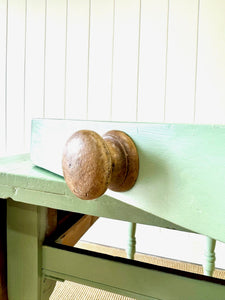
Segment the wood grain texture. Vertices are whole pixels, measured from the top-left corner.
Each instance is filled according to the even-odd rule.
[[[93,131],[87,130],[78,130],[68,140],[65,145],[62,158],[62,167],[65,180],[71,192],[81,199],[86,200],[92,200],[97,198],[104,194],[111,180],[112,168],[112,164],[110,152],[105,142],[100,135]]]
[[[59,237],[57,238],[56,243],[57,243],[69,246],[74,246],[87,231],[95,222],[98,218],[98,217],[86,215],[85,215],[72,226],[64,233]]]
[[[224,194],[224,185],[225,175],[224,170],[225,160],[224,156],[225,146],[224,142],[225,134],[225,126],[199,125],[169,124],[133,123],[73,121],[59,120],[35,120],[33,131],[32,161],[38,165],[62,175],[61,162],[61,147],[65,144],[64,140],[74,131],[84,128],[90,128],[101,134],[101,131],[106,131],[113,128],[126,132],[133,140],[138,150],[140,163],[140,169],[138,179],[134,187],[129,191],[122,193],[107,191],[107,195],[115,198],[127,204],[165,219],[178,225],[222,241],[224,240],[223,226]],[[57,135],[52,134],[57,131]]]
[[[131,138],[124,132],[115,130],[109,131],[102,137],[92,130],[79,130],[72,135],[65,144],[62,157],[62,165],[63,175],[68,186],[73,194],[74,194],[79,198],[85,200],[93,200],[103,195],[108,188],[111,190],[119,192],[123,192],[131,189],[137,180],[139,168],[139,159],[137,150],[135,145]]]

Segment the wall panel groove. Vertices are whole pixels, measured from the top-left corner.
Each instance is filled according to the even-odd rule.
[[[137,71],[137,85],[136,102],[136,120],[134,121],[138,121],[138,116],[139,100],[139,88],[140,72],[140,50],[141,34],[141,27],[142,11],[142,1],[140,1],[139,4],[139,22],[138,27],[139,25],[138,36],[138,54]]]
[[[111,93],[112,59],[112,52],[113,46],[112,42],[113,30],[113,14],[114,16],[113,7],[114,9],[113,0],[109,0],[104,2],[100,0],[92,0],[90,26],[89,64],[88,99],[88,119],[103,120],[109,120],[111,115]]]
[[[224,123],[225,107],[224,19],[223,14],[225,9],[223,0],[209,1],[189,0],[106,0],[56,0],[1,0],[0,5],[0,37],[1,41],[0,56],[1,69],[0,114],[0,153],[8,152],[28,151],[29,147],[31,118],[38,117],[135,121],[157,122],[208,123]]]
[[[67,34],[67,47],[66,76],[66,89],[65,110],[65,114],[66,118],[82,119],[86,119],[87,115],[87,99],[88,71],[89,31],[90,0],[76,1],[72,0],[68,0]]]
[[[67,54],[68,38],[68,0],[66,0],[66,21],[65,36],[66,34],[65,39],[65,63],[64,80],[64,118],[66,118],[66,107],[67,91]]]
[[[76,0],[0,0],[0,155],[29,151],[31,118],[42,117],[77,119],[88,119],[155,122],[225,124],[225,0],[217,0]]]
[[[24,150],[24,76],[25,68],[24,70],[25,62],[25,36],[26,4],[25,0],[9,0],[8,5],[8,34],[7,41],[8,39],[7,50],[7,123],[7,151],[10,153],[19,152]]]
[[[198,46],[199,36],[199,24],[200,8],[200,0],[198,0],[198,6],[197,11],[198,9],[197,18],[197,25],[196,42],[196,53],[195,70],[195,77],[194,81],[195,79],[194,94],[194,108],[193,119],[193,123],[195,123],[196,117],[196,104],[197,88],[197,82],[198,66],[198,50],[199,44]]]
[[[136,121],[137,88],[137,78],[138,56],[139,22],[139,18],[140,0],[117,0],[115,3],[115,28],[114,43],[113,78],[112,101],[112,120]]]
[[[198,1],[194,0],[170,0],[168,32],[168,45],[167,66],[166,87],[165,122],[192,123],[194,119],[195,80],[196,62],[196,46],[198,17]]]
[[[168,11],[168,0],[142,0],[141,7],[140,34],[140,44],[139,73],[138,96],[138,113],[137,120],[139,121],[162,122],[164,117],[164,104],[165,92],[166,70],[167,27]]]
[[[90,49],[91,27],[91,14],[92,4],[92,0],[89,0],[89,8],[88,25],[88,54],[87,71],[87,90],[86,107],[86,112],[85,119],[88,119],[89,105],[89,86],[90,70]]]
[[[168,52],[169,34],[169,28],[170,10],[170,0],[168,0],[167,5],[167,10],[166,27],[166,38],[165,55],[165,76],[164,87],[163,106],[163,120],[161,121],[165,122],[166,118],[166,109],[167,91],[167,85],[168,67]]]
[[[8,9],[7,0],[4,0],[0,1],[0,155],[5,153],[6,149],[6,133],[7,111],[7,106],[6,101],[7,93],[7,89],[6,85],[7,85],[6,79],[7,75],[7,23]]]
[[[24,115],[23,124],[23,140],[24,148],[26,148],[25,144],[26,142],[25,132],[27,126],[28,127],[25,123],[26,117],[26,101],[25,97],[26,85],[26,62],[27,44],[27,1],[29,0],[25,0],[25,23],[24,25],[25,29],[24,46],[24,71],[23,88],[23,117]]]
[[[195,121],[198,123],[210,123],[225,124],[225,45],[225,1],[221,0],[210,1],[210,0],[200,1],[199,26],[198,53],[198,67],[196,93],[196,106]]]
[[[45,85],[46,81],[46,33],[47,17],[47,0],[45,0],[44,18],[44,62],[43,79],[43,104],[42,102],[43,110],[43,118],[47,117],[46,116],[45,109],[45,97],[46,99],[45,95],[46,83]]]
[[[44,102],[43,104],[44,94],[44,85],[43,76],[44,72],[45,36],[45,0],[38,0],[38,4],[36,0],[27,0],[26,42],[25,55],[25,80],[24,84],[25,104],[25,112],[24,116],[25,120],[25,148],[27,152],[29,149],[29,144],[31,129],[31,122],[32,118],[37,117],[43,117],[44,111],[43,113]]]
[[[45,117],[64,118],[64,104],[65,82],[65,64],[66,32],[66,0],[47,0],[46,32],[46,55],[45,78]]]

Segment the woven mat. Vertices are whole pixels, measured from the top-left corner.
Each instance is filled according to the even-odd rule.
[[[67,281],[63,282],[57,282],[56,286],[49,300],[131,300],[135,299],[115,294],[98,289]],[[135,256],[135,260],[142,261],[148,263],[177,269],[194,273],[203,274],[203,269],[201,265],[194,264],[188,263],[157,257],[137,253]],[[111,248],[109,247],[81,242],[76,243],[76,247],[89,250],[108,254],[121,257],[126,257],[126,254],[124,250]],[[217,269],[214,272],[213,276],[219,278],[225,279],[225,271]]]

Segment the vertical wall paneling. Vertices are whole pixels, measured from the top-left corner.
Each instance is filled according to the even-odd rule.
[[[7,37],[7,0],[1,0],[0,3],[0,155],[5,153],[6,141],[6,118],[5,114],[6,106],[6,59]]]
[[[87,82],[88,60],[88,51],[89,29],[89,4],[90,0],[68,0],[68,9],[67,32],[67,39],[66,82],[65,114],[66,118],[82,119],[86,119],[87,105]]]
[[[136,120],[137,98],[137,88],[138,66],[139,25],[140,19],[140,0],[115,0],[115,17],[114,46],[113,65],[112,110],[112,120],[134,121]]]
[[[164,117],[164,105],[165,83],[166,48],[167,38],[167,27],[168,5],[168,0],[142,0],[141,5],[140,41],[140,55],[138,101],[138,121],[158,122],[162,122]]]
[[[65,87],[65,64],[66,58],[65,56],[66,52],[66,34],[67,0],[47,0],[46,15],[46,33],[45,66],[45,104],[44,113],[45,117],[54,118],[64,118],[64,109]]]
[[[111,90],[112,68],[113,33],[114,17],[114,0],[103,1],[101,0],[91,0],[90,37],[89,64],[89,75],[88,108],[88,118],[98,120],[98,119],[105,120],[109,120],[111,115]]]
[[[32,118],[37,117],[42,117],[43,115],[44,82],[43,78],[44,74],[44,48],[45,26],[45,0],[27,0],[27,21],[26,40],[26,44],[25,81],[25,150],[29,152],[29,145],[31,130],[31,122]]]
[[[43,117],[85,119],[162,122],[188,122],[225,124],[225,0],[66,0],[0,0],[0,155],[22,152],[29,150],[30,124],[32,117]],[[161,239],[165,244],[165,230],[155,231],[157,242]],[[193,250],[193,241],[202,239],[190,234],[189,253]],[[154,248],[146,246],[146,251],[159,254],[161,245]],[[173,259],[190,260],[183,250],[181,258],[177,252]],[[162,255],[173,257],[173,248],[169,254],[168,249]],[[144,233],[154,235],[154,229]],[[136,235],[142,238],[143,232],[139,231]],[[174,232],[174,239],[178,238],[178,234]],[[221,243],[221,253],[225,251]],[[223,255],[220,255],[223,268]]]
[[[25,57],[25,49],[26,13],[26,0],[8,0],[8,33],[7,56],[7,149],[8,153],[18,152],[23,151],[24,147],[24,97]]]
[[[198,56],[197,77],[196,109],[196,122],[201,123],[212,123],[225,124],[225,0],[216,0],[214,1],[206,0],[200,2],[199,31]]]
[[[194,118],[195,85],[196,57],[198,18],[198,0],[170,0],[169,5],[168,42],[167,65],[166,90],[165,122],[176,122],[189,123],[193,122]]]

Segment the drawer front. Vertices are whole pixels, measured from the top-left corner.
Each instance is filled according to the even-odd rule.
[[[167,124],[131,123],[103,122],[37,119],[33,120],[32,133],[31,158],[35,164],[58,174],[62,175],[61,161],[62,157],[62,150],[67,139],[76,131],[83,129],[93,130],[101,135],[110,130],[121,130],[127,133],[133,140],[138,150],[140,163],[139,175],[135,186],[127,192],[117,192],[107,191],[106,195],[121,202],[145,213],[149,213],[193,231],[208,235],[219,240],[225,241],[223,229],[225,225],[225,203],[224,199],[225,193],[224,185],[225,179],[225,126],[199,125]],[[109,201],[99,198],[97,202],[102,200],[102,209],[110,215]],[[112,210],[117,208],[115,200],[112,204]],[[84,206],[93,205],[88,201]],[[77,198],[68,192],[71,198]]]

